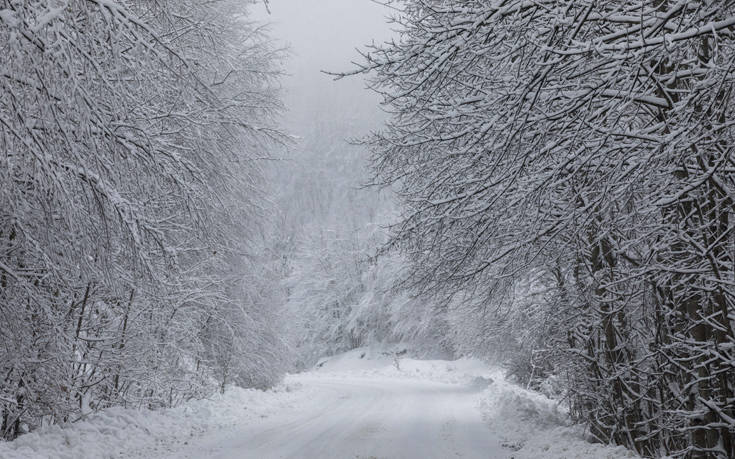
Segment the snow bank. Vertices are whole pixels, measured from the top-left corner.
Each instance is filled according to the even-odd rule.
[[[493,374],[494,383],[481,394],[480,408],[491,429],[502,438],[504,446],[514,451],[513,459],[618,459],[640,457],[633,452],[623,447],[591,443],[585,440],[584,430],[580,426],[572,424],[565,409],[559,406],[558,402],[536,392],[526,390],[506,380],[500,370]]]
[[[439,382],[461,384],[475,384],[481,388],[488,384],[483,378],[491,378],[496,372],[480,360],[471,358],[464,358],[452,361],[440,360],[422,360],[406,357],[412,354],[410,349],[398,345],[389,347],[364,347],[331,357],[321,359],[314,368],[313,374],[335,378],[371,377],[382,378],[412,378]]]
[[[391,366],[393,361],[393,356],[398,352],[403,352],[403,350],[397,350],[393,348],[375,347],[363,347],[333,356],[320,359],[314,368],[314,371],[321,373],[361,374]]]
[[[530,439],[514,454],[513,459],[536,459],[540,458],[551,459],[612,459],[635,458],[639,457],[636,453],[621,446],[615,446],[591,443],[583,439],[583,430],[578,427],[559,427],[540,431]]]
[[[250,389],[231,388],[223,395],[218,395],[206,400],[192,401],[179,407],[155,411],[131,409],[116,407],[107,409],[93,415],[87,419],[70,425],[48,427],[22,436],[11,442],[0,442],[0,459],[73,459],[144,458],[158,457],[208,432],[226,428],[254,419],[266,417],[289,408],[306,397],[303,388],[293,384],[283,384],[275,389],[266,392]]]

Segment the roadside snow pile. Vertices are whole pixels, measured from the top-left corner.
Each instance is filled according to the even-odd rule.
[[[421,379],[427,379],[439,382],[468,385],[479,390],[481,390],[489,386],[500,373],[499,371],[488,368],[487,364],[477,359],[471,358],[462,358],[454,361],[434,360],[422,360],[404,359],[400,360],[400,372],[404,375]]]
[[[471,358],[462,358],[454,361],[438,360],[421,360],[408,357],[412,353],[407,348],[400,346],[387,347],[382,346],[360,348],[331,357],[321,359],[314,369],[314,374],[334,378],[373,377],[410,378],[456,384],[463,384],[472,386],[480,390],[488,386],[496,374],[500,374],[497,370],[493,370],[480,360]]]
[[[559,407],[558,403],[542,394],[526,390],[506,380],[500,372],[494,375],[494,383],[481,394],[480,407],[487,423],[503,440],[503,446],[514,451],[513,459],[617,459],[638,457],[635,453],[621,446],[616,447],[607,445],[595,444],[586,441],[583,429],[572,424],[565,410]]]
[[[622,446],[614,446],[588,442],[584,440],[584,431],[578,426],[573,427],[559,427],[538,432],[512,457],[516,459],[613,459],[638,458],[638,455]]]
[[[292,407],[297,401],[306,398],[299,384],[283,384],[273,390],[263,392],[251,389],[230,388],[223,396],[218,394],[210,399],[189,402],[179,407],[155,411],[131,409],[116,407],[107,409],[92,415],[88,419],[66,426],[51,426],[22,436],[11,442],[0,442],[0,459],[102,459],[139,457],[143,458],[158,457],[208,432],[233,426],[252,419],[263,418]]]
[[[376,370],[392,366],[394,357],[399,354],[404,355],[408,352],[403,349],[396,349],[389,347],[363,347],[336,355],[323,358],[315,365],[314,370],[320,373],[342,373],[359,374]]]
[[[507,445],[513,449],[518,449],[540,431],[562,426],[569,426],[568,415],[559,408],[556,401],[550,399],[539,393],[525,390],[518,386],[505,380],[501,373],[496,375],[493,385],[484,391],[481,398],[480,405],[483,414],[493,430],[501,434]]]

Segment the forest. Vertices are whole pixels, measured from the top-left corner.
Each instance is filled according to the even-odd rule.
[[[393,38],[366,43],[298,101],[283,88],[289,53],[249,11],[263,1],[0,0],[0,439],[11,440],[48,425],[74,423],[109,407],[171,408],[234,387],[268,389],[287,374],[310,369],[322,358],[375,344],[400,344],[418,359],[473,357],[501,366],[513,381],[531,390],[549,390],[597,443],[623,446],[643,457],[735,458],[735,0],[381,0]]]

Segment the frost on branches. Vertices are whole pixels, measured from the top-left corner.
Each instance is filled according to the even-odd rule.
[[[106,406],[170,406],[231,382],[265,387],[279,377],[283,355],[273,309],[263,307],[267,299],[266,281],[254,242],[261,216],[259,159],[269,144],[282,139],[270,121],[280,107],[273,84],[279,58],[258,28],[248,22],[241,2],[184,0],[177,3],[99,0],[40,1],[0,0],[0,291],[0,438],[10,439],[43,423],[73,421]]]
[[[541,371],[561,377],[573,412],[599,441],[621,443],[647,456],[735,457],[735,275],[734,190],[735,0],[619,0],[411,0],[394,3],[400,40],[369,48],[357,73],[371,73],[373,89],[381,94],[393,118],[371,141],[378,181],[398,187],[405,207],[393,241],[413,262],[413,281],[424,293],[470,295],[475,315],[482,318],[498,296],[533,277],[547,290],[528,314],[513,312],[541,332],[529,354],[543,363]],[[494,327],[522,334],[505,316],[497,316]]]

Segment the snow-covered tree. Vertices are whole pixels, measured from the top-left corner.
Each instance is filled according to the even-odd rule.
[[[271,120],[280,107],[274,89],[278,56],[256,25],[248,23],[243,5],[228,1],[143,4],[135,1],[1,1],[0,8],[0,184],[0,382],[0,435],[10,438],[44,421],[73,421],[92,409],[115,404],[170,405],[208,390],[225,353],[252,377],[261,371],[273,373],[280,361],[264,354],[264,343],[275,343],[267,352],[279,353],[276,325],[246,277],[258,276],[259,269],[246,259],[256,237],[262,212],[258,190],[262,188],[258,159],[266,155],[266,145],[281,139]],[[213,320],[229,324],[229,334],[208,333]]]
[[[427,349],[427,355],[436,349],[435,320],[426,309],[410,307],[416,301],[410,293],[395,286],[406,263],[396,253],[376,257],[378,249],[385,241],[384,224],[391,220],[395,205],[388,195],[364,186],[368,173],[366,148],[350,144],[349,139],[360,134],[366,125],[376,125],[376,114],[364,108],[371,106],[359,97],[362,88],[358,85],[326,88],[314,82],[309,87],[297,90],[302,99],[291,103],[297,106],[309,106],[303,118],[296,116],[289,122],[300,138],[271,171],[269,180],[278,208],[269,238],[272,258],[279,261],[283,280],[280,290],[287,312],[288,335],[296,368],[310,367],[321,357],[364,346],[401,342]]]
[[[735,2],[650,0],[566,1],[481,0],[467,1],[412,0],[395,3],[400,40],[368,49],[359,72],[373,73],[372,87],[382,95],[392,120],[371,141],[378,181],[397,186],[406,211],[395,229],[394,243],[413,261],[413,282],[423,293],[469,294],[476,305],[491,303],[499,288],[513,286],[533,272],[548,272],[564,333],[551,336],[555,349],[568,355],[559,371],[570,375],[568,387],[574,411],[600,440],[623,443],[643,454],[727,458],[735,454],[733,399],[733,245],[731,216],[733,190],[731,103],[733,84]]]

